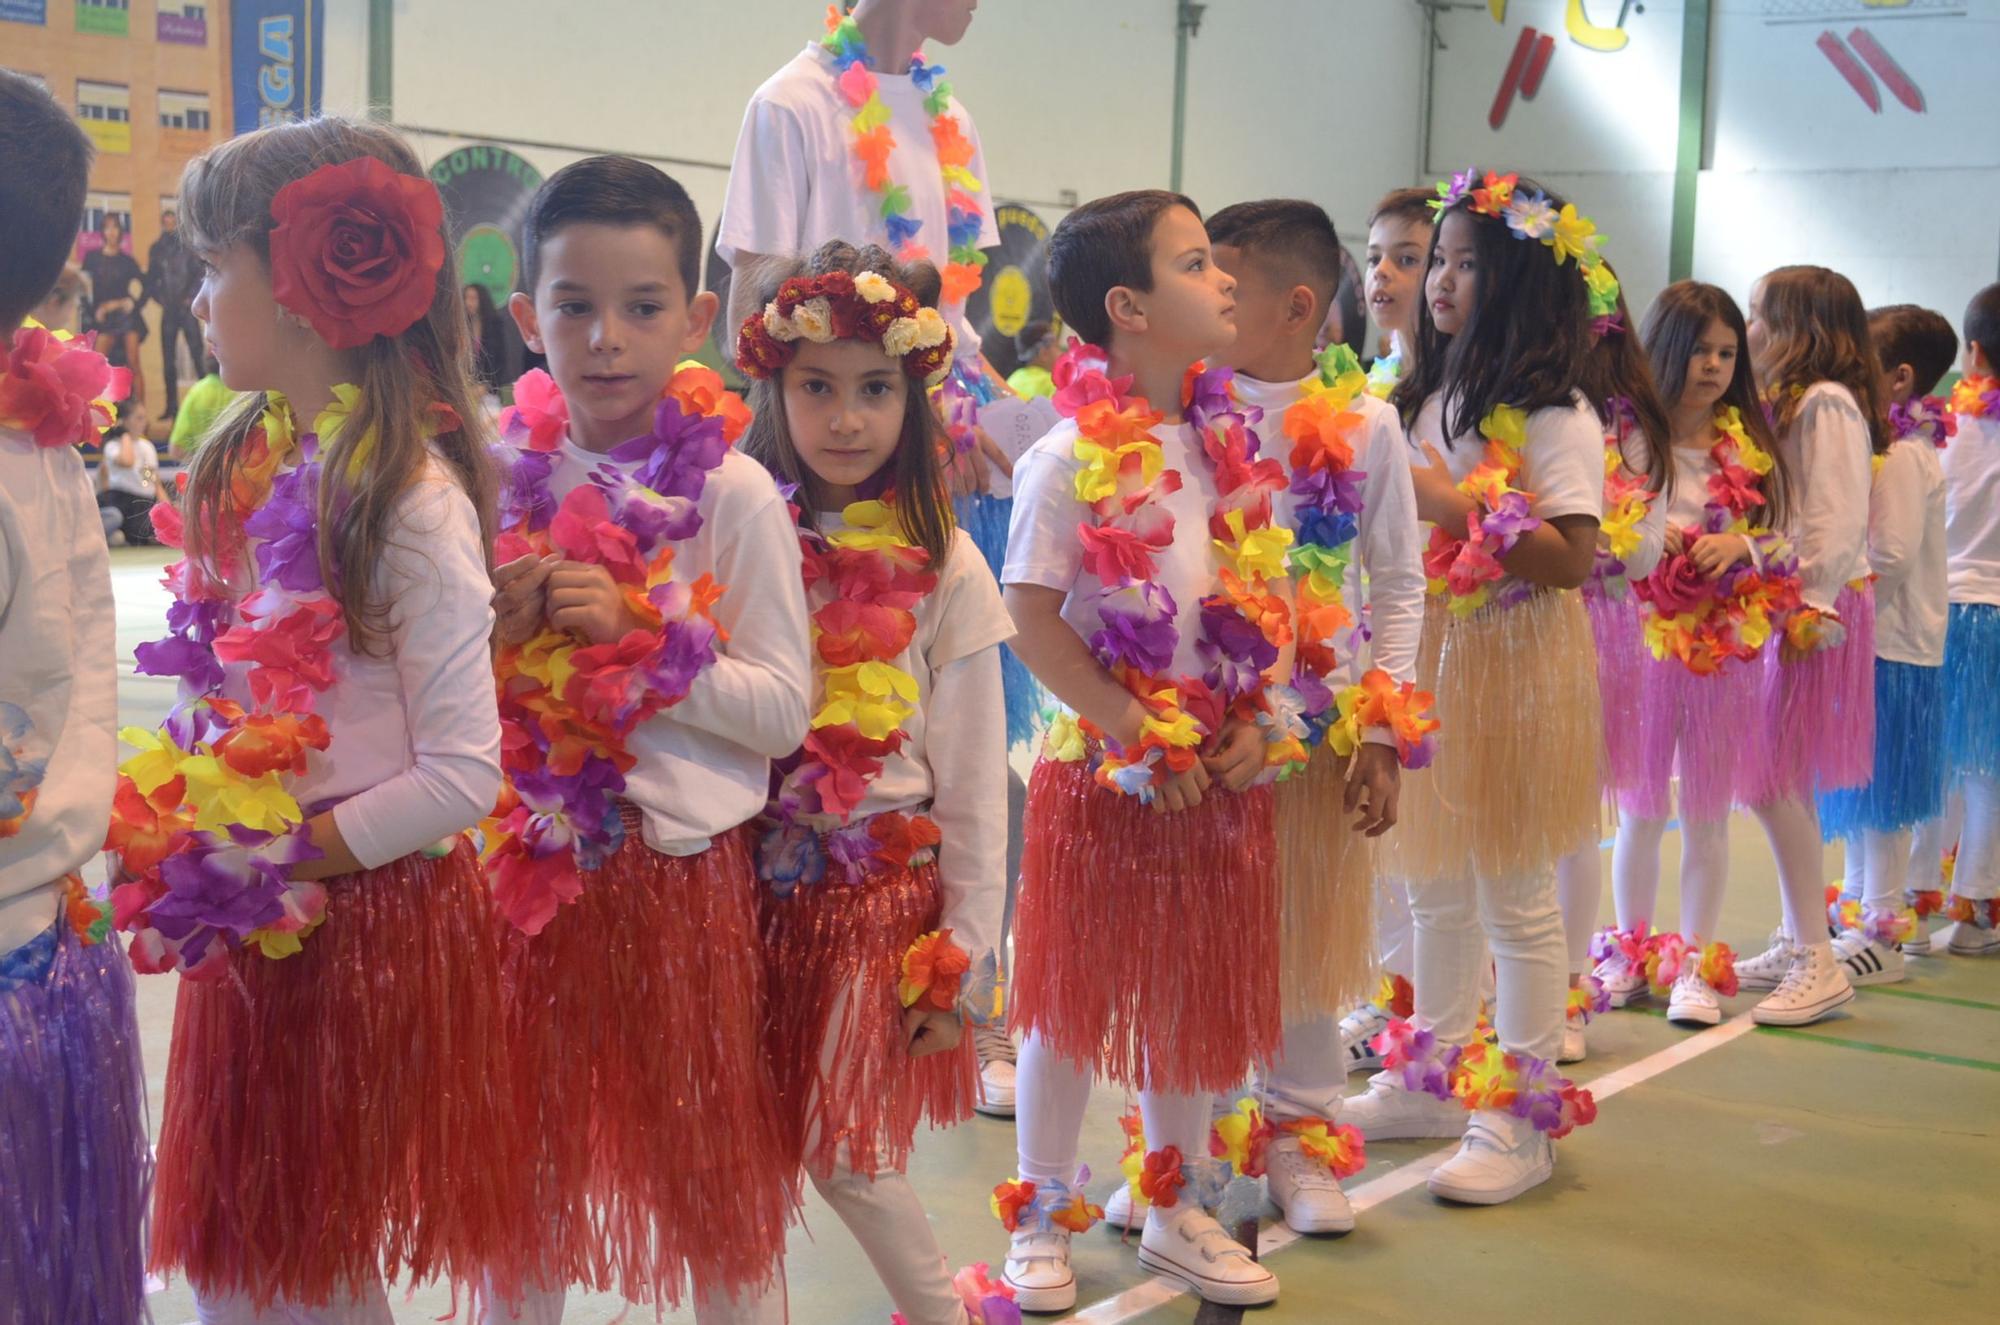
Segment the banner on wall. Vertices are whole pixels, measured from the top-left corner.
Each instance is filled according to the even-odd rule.
[[[46,0],[0,0],[0,21],[46,26]]]
[[[231,76],[235,131],[240,132],[278,122],[309,117],[319,111],[322,86],[323,0],[237,0],[231,7]]]
[[[75,11],[75,29],[78,33],[122,37],[129,35],[129,9],[119,5],[96,3],[91,0],[78,0]]]

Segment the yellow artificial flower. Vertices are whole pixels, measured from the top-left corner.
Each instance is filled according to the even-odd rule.
[[[852,723],[863,736],[873,740],[887,739],[914,711],[919,692],[915,679],[910,674],[885,662],[867,661],[827,671],[824,678],[825,703],[810,724],[815,728]]]
[[[1497,406],[1480,422],[1480,433],[1489,440],[1519,452],[1526,444],[1526,413],[1518,407],[1502,404]]]
[[[1588,218],[1580,215],[1573,204],[1566,203],[1562,208],[1552,232],[1541,241],[1552,249],[1559,266],[1569,257],[1581,260],[1593,250],[1597,234],[1595,224]]]
[[[258,832],[279,833],[298,823],[303,817],[298,803],[285,788],[278,773],[273,772],[245,779],[212,754],[199,753],[182,760],[180,772],[186,778],[186,800],[195,809],[195,830],[223,833],[236,824]]]
[[[886,105],[880,98],[878,92],[871,92],[867,100],[854,115],[851,122],[854,132],[858,134],[866,132],[889,122],[890,112]]]
[[[1215,549],[1228,562],[1238,575],[1247,580],[1256,577],[1275,580],[1287,574],[1285,552],[1293,542],[1294,532],[1285,526],[1271,525],[1247,531],[1244,513],[1240,509],[1226,512],[1225,521],[1231,535],[1231,541],[1211,540]]]
[[[1086,757],[1087,744],[1080,726],[1074,715],[1064,711],[1054,714],[1044,736],[1043,756],[1057,762],[1078,762]]]
[[[183,750],[161,731],[136,727],[126,727],[119,732],[119,740],[141,751],[120,764],[119,771],[131,780],[142,794],[149,796],[158,788],[181,774],[181,765],[189,756],[189,752]]]
[[[841,512],[842,522],[848,527],[827,534],[828,542],[837,547],[855,550],[878,550],[888,548],[906,548],[912,546],[896,512],[890,505],[879,500],[866,500],[849,503]]]
[[[1177,707],[1170,707],[1163,712],[1149,712],[1142,722],[1141,735],[1142,743],[1146,738],[1155,737],[1163,744],[1173,747],[1186,748],[1198,745],[1202,738],[1201,728],[1194,718]]]

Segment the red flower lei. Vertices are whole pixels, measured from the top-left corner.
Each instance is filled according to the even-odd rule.
[[[130,371],[112,367],[82,339],[47,329],[30,320],[14,333],[5,362],[0,364],[0,427],[28,434],[38,446],[50,448],[95,442],[116,416],[112,401],[123,398],[129,389]]]

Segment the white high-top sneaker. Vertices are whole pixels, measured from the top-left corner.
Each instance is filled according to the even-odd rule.
[[[1568,1064],[1583,1061],[1587,1055],[1586,1025],[1582,1015],[1575,1012],[1567,1012],[1565,1018],[1563,1037],[1557,1060],[1558,1064]]]
[[[1493,1109],[1473,1112],[1461,1150],[1434,1171],[1426,1184],[1434,1195],[1461,1203],[1487,1205],[1504,1203],[1553,1176],[1553,1146],[1547,1137],[1526,1120]]]
[[[1671,991],[1668,1009],[1669,1021],[1680,1024],[1715,1025],[1722,1019],[1719,995],[1700,971],[1701,962],[1699,951],[1690,951],[1682,963],[1680,972]]]
[[[980,1083],[974,1106],[978,1113],[999,1118],[1013,1118],[1016,1110],[1016,1070],[1017,1050],[1005,1025],[975,1025],[973,1029],[975,1048],[980,1067]]]
[[[1751,992],[1774,990],[1784,979],[1791,966],[1797,948],[1781,928],[1772,932],[1768,948],[1753,957],[1738,957],[1734,964],[1740,991]]]
[[[1154,1209],[1147,1220],[1138,1255],[1141,1268],[1181,1284],[1207,1302],[1228,1306],[1264,1305],[1278,1299],[1278,1280],[1204,1210],[1185,1202],[1171,1210]]]
[[[1151,1204],[1144,1195],[1136,1193],[1129,1182],[1120,1182],[1105,1203],[1102,1224],[1108,1227],[1125,1231],[1134,1231],[1142,1229]]]
[[[1340,1120],[1358,1129],[1367,1141],[1462,1137],[1468,1113],[1459,1102],[1441,1100],[1427,1093],[1405,1089],[1398,1075],[1384,1071],[1370,1078],[1368,1091],[1343,1101]]]
[[[1305,1154],[1298,1138],[1289,1136],[1272,1141],[1267,1152],[1267,1190],[1290,1228],[1302,1234],[1346,1233],[1355,1227],[1354,1211],[1333,1173],[1324,1164]]]
[[[1854,998],[1854,990],[1839,962],[1835,961],[1830,944],[1821,944],[1798,949],[1790,968],[1777,988],[1753,1009],[1753,1019],[1760,1024],[1783,1026],[1801,1026],[1817,1021]]]
[[[1951,955],[1973,957],[2000,954],[2000,929],[1981,929],[1972,923],[1960,921],[1949,924],[1935,937],[1934,942],[1941,942]]]
[[[1604,989],[1613,1008],[1622,1008],[1632,1001],[1647,996],[1648,984],[1644,968],[1628,961],[1622,954],[1615,953],[1597,963],[1592,973]]]
[[[1074,1307],[1077,1295],[1075,1277],[1070,1264],[1070,1232],[1063,1229],[1040,1231],[1023,1228],[1014,1232],[1002,1273],[1002,1280],[1014,1289],[1018,1306],[1025,1312],[1052,1313],[1068,1311]]]

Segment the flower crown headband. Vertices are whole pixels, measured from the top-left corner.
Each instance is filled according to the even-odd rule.
[[[279,189],[271,203],[270,266],[274,299],[281,307],[302,317],[332,349],[359,349],[378,336],[397,337],[425,318],[434,302],[437,278],[446,260],[443,201],[430,179],[401,174],[376,157],[364,156],[321,167]]]
[[[1573,256],[1585,280],[1593,319],[1616,318],[1619,284],[1599,251],[1603,237],[1590,219],[1579,214],[1573,204],[1564,204],[1559,212],[1545,193],[1533,190],[1517,191],[1518,175],[1468,169],[1435,184],[1436,197],[1427,202],[1439,224],[1452,209],[1465,202],[1470,212],[1503,221],[1516,239],[1538,240],[1552,251],[1558,267]],[[1605,323],[1598,328],[1600,335],[1613,328]]]
[[[791,361],[801,340],[823,345],[838,340],[863,340],[879,344],[886,355],[900,360],[905,373],[928,387],[940,383],[950,368],[954,340],[951,330],[935,308],[923,306],[910,290],[873,271],[854,275],[837,270],[819,276],[789,278],[779,287],[777,298],[745,320],[737,336],[736,365],[749,377],[768,380]]]

